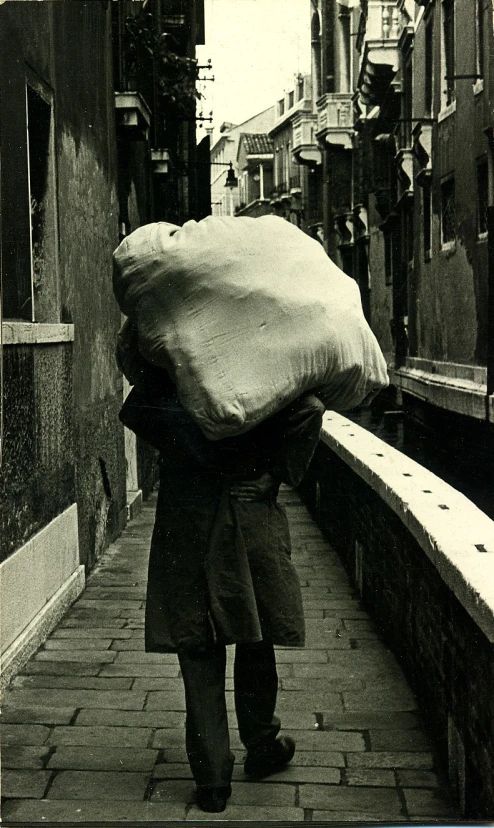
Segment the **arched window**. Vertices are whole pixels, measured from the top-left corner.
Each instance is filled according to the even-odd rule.
[[[316,91],[316,99],[322,95],[322,91],[321,42],[321,30],[319,13],[315,11],[312,17],[311,24],[311,33],[312,59],[314,70]]]

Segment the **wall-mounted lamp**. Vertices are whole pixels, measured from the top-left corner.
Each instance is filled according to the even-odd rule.
[[[226,182],[224,186],[230,188],[234,188],[238,186],[238,179],[235,175],[232,162],[210,162],[210,166],[229,166],[227,174]]]
[[[195,166],[199,167],[212,166],[227,166],[229,167],[225,184],[224,186],[230,188],[234,188],[238,186],[238,179],[235,174],[231,160],[230,162],[192,162]]]
[[[233,168],[232,162],[230,162],[228,171],[226,181],[224,186],[228,188],[234,188],[238,186],[238,179],[235,175]]]

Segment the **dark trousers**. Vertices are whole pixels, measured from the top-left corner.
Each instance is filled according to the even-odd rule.
[[[186,703],[186,749],[193,776],[197,785],[220,787],[230,784],[233,765],[233,755],[230,748],[225,692],[226,647],[218,643],[206,651],[197,654],[179,653],[179,660],[185,687]],[[278,679],[273,645],[263,642],[253,644],[237,644],[235,652],[234,677],[234,699],[240,739],[248,749],[275,738],[280,728],[280,721],[275,715]]]

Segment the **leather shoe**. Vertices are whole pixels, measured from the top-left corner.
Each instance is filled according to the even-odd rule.
[[[283,736],[262,745],[257,746],[248,750],[244,765],[245,774],[250,777],[260,779],[272,774],[276,773],[282,770],[293,757],[295,750],[295,743],[293,739],[287,736]]]
[[[232,791],[231,785],[218,787],[197,786],[196,790],[196,803],[204,812],[218,813],[225,810],[227,802],[231,795]]]

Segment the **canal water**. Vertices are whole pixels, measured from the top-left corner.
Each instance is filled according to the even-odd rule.
[[[494,520],[494,476],[489,462],[482,463],[469,457],[468,446],[460,446],[429,431],[407,417],[401,409],[394,409],[380,405],[344,414],[351,420],[433,472],[471,500]]]

